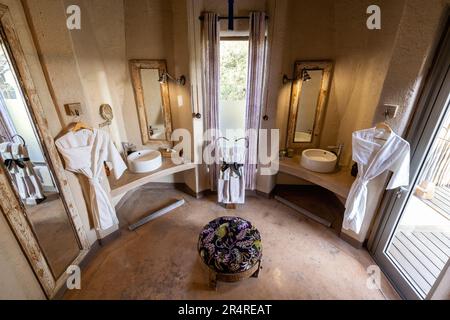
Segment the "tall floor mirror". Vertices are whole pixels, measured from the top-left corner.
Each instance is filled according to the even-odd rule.
[[[63,281],[66,269],[78,259],[88,244],[79,226],[74,225],[74,217],[79,225],[79,218],[74,210],[73,202],[68,203],[62,188],[67,182],[63,176],[55,171],[60,164],[55,162],[55,153],[47,149],[53,145],[53,140],[46,131],[46,128],[39,127],[39,122],[44,123],[38,99],[35,95],[24,57],[16,36],[10,25],[8,9],[2,5],[0,9],[1,24],[0,29],[0,179],[1,210],[8,220],[32,266],[47,296],[51,298]]]

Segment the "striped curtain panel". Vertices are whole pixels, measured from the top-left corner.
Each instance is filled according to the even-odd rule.
[[[446,120],[447,123],[442,127],[441,127],[439,132],[429,154],[428,159],[424,166],[425,170],[424,171],[422,180],[428,181],[439,187],[450,187],[450,124],[447,122],[450,122],[450,115]]]
[[[248,136],[248,150],[244,168],[246,188],[253,191],[256,187],[257,154],[258,150],[258,138],[257,131],[260,126],[261,111],[264,104],[264,79],[266,56],[266,21],[264,12],[251,12],[250,17],[249,48],[248,70],[247,89],[246,112],[245,120],[246,130],[250,130]]]
[[[201,32],[202,50],[203,90],[204,94],[203,97],[205,120],[205,127],[210,133],[208,137],[209,143],[213,142],[217,137],[217,133],[219,129],[219,83],[220,61],[220,29],[218,15],[211,12],[204,12],[203,16]],[[210,189],[215,191],[217,183],[219,170],[219,165],[215,162],[208,166],[209,170]]]

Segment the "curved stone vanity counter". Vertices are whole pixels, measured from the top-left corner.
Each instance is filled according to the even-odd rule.
[[[336,172],[328,173],[319,173],[308,170],[304,168],[300,165],[300,157],[295,157],[293,158],[286,158],[279,161],[279,172],[285,173],[290,175],[295,176],[320,186],[331,191],[340,197],[346,199],[353,183],[355,179],[350,173],[350,168],[345,167]]]
[[[122,195],[127,192],[138,187],[153,181],[156,179],[176,173],[196,168],[194,163],[188,162],[183,163],[178,165],[173,163],[171,159],[163,158],[161,167],[156,170],[150,172],[142,173],[134,173],[129,170],[124,171],[126,172],[120,177],[122,178],[116,180],[113,176],[108,177],[109,182],[111,190],[110,194],[112,198]]]

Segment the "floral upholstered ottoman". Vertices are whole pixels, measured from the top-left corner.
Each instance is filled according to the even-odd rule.
[[[210,273],[210,286],[216,289],[217,280],[231,282],[251,277],[258,277],[262,254],[261,238],[259,232],[250,222],[238,217],[221,217],[212,221],[205,226],[200,234],[198,244],[198,251],[203,262],[208,266]]]

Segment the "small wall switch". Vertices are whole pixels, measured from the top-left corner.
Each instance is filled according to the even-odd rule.
[[[184,104],[183,100],[183,96],[182,95],[178,95],[177,97],[178,103],[178,107],[182,107]]]
[[[385,111],[385,113],[386,117],[391,119],[396,117],[399,109],[399,105],[387,104],[384,105]]]
[[[66,104],[64,105],[65,109],[67,115],[72,116],[80,116],[82,113],[81,103],[69,103],[71,104]]]

